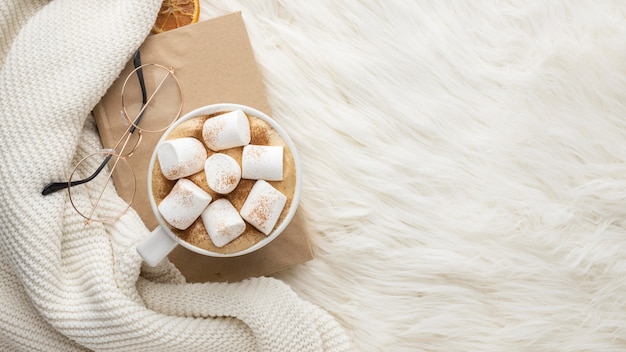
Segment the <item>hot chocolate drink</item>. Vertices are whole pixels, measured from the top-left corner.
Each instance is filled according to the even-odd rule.
[[[249,145],[258,146],[271,146],[282,147],[282,180],[262,180],[268,183],[276,190],[286,197],[286,203],[282,208],[275,224],[272,228],[279,226],[287,216],[294,196],[296,185],[296,174],[294,158],[288,146],[277,131],[268,123],[260,118],[241,112],[249,124]],[[268,236],[259,229],[259,225],[246,221],[244,231],[234,239],[225,244],[221,243],[215,244],[211,239],[202,220],[211,216],[200,216],[190,226],[182,230],[170,225],[167,227],[182,240],[192,245],[214,253],[229,254],[245,250]],[[227,199],[237,211],[241,211],[253,187],[260,179],[238,177],[229,171],[220,181],[219,176],[212,175],[208,183],[205,169],[185,177],[206,192],[214,202],[220,199]],[[229,113],[229,110],[215,114],[195,117],[185,121],[175,127],[165,139],[171,141],[182,138],[192,137],[200,141],[205,141],[209,138],[205,130],[203,137],[203,129],[207,120]],[[236,161],[241,169],[245,145],[221,149],[216,147],[210,148],[203,142],[207,157],[213,161],[211,165],[229,165],[232,170],[232,160]],[[152,191],[156,205],[160,205],[173,189],[177,182],[165,176],[157,157],[152,170]],[[217,162],[211,157],[216,154],[223,154]],[[216,141],[212,140],[207,144],[211,145]],[[232,183],[237,185],[232,189]],[[263,208],[254,212],[259,213]],[[216,184],[223,185],[217,188]],[[222,145],[228,147],[228,143]],[[231,157],[226,159],[224,155]]]

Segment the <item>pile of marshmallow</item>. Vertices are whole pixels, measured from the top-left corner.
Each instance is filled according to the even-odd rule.
[[[193,137],[184,137],[163,141],[157,148],[158,159],[163,175],[170,180],[176,180],[174,187],[158,206],[159,213],[173,227],[180,230],[188,229],[200,216],[211,241],[218,247],[222,247],[241,235],[246,227],[244,220],[266,235],[272,231],[286,203],[287,197],[266,181],[279,181],[283,179],[283,146],[251,145],[250,125],[247,117],[243,111],[236,110],[206,119],[202,131],[203,142]],[[208,187],[219,194],[225,195],[235,190],[241,178],[256,180],[239,212],[226,197],[212,201],[211,195],[186,177],[205,171]],[[219,151],[243,146],[241,168],[236,159]],[[204,145],[214,152],[209,158]]]

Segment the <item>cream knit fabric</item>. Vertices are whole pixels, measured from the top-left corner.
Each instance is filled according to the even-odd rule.
[[[45,197],[39,193],[46,182],[66,178],[73,162],[100,147],[97,133],[89,113],[148,33],[161,0],[140,1],[62,0],[51,1],[13,0],[0,3],[0,169],[0,351],[86,351],[347,351],[349,343],[343,330],[327,313],[298,297],[282,281],[266,278],[253,279],[235,284],[188,284],[169,263],[142,272],[135,246],[148,232],[136,214],[131,212],[111,225],[92,224],[87,227],[70,206],[65,192]],[[120,202],[115,194],[105,194],[105,203]]]

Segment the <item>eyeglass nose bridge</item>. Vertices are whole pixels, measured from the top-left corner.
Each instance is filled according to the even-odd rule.
[[[129,125],[126,130],[121,136],[112,148],[108,149],[107,148],[103,149],[104,151],[111,150],[113,154],[116,154],[123,158],[127,158],[131,156],[135,151],[143,139],[143,135],[142,130],[132,125]],[[135,140],[132,136],[136,136]]]
[[[143,135],[142,130],[138,129],[135,129],[134,132],[128,132],[129,134],[128,138],[131,139],[133,135],[137,135],[136,141],[130,146],[130,150],[126,153],[126,148],[123,149],[120,154],[122,157],[127,158],[133,155],[135,151],[141,142],[142,141]]]

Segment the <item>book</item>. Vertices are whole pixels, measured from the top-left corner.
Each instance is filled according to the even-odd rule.
[[[235,103],[249,106],[272,116],[261,74],[258,68],[241,13],[231,14],[185,26],[163,33],[150,35],[140,47],[142,63],[155,63],[174,68],[176,76],[180,82],[183,94],[183,108],[181,116],[190,111],[202,106],[218,103]],[[304,220],[299,210],[290,224],[274,241],[257,251],[242,256],[225,258],[203,256],[178,245],[168,257],[189,282],[235,282],[251,277],[269,275],[312,259],[313,255],[306,231]],[[128,127],[127,123],[120,115],[122,86],[125,78],[134,68],[131,60],[93,110],[103,147],[110,149]],[[157,227],[158,223],[149,203],[147,181],[148,165],[153,151],[162,133],[144,133],[141,143],[128,160],[135,174],[136,193],[132,206],[150,230]],[[132,192],[133,184],[128,180],[132,175],[114,172],[113,177],[118,193]]]

